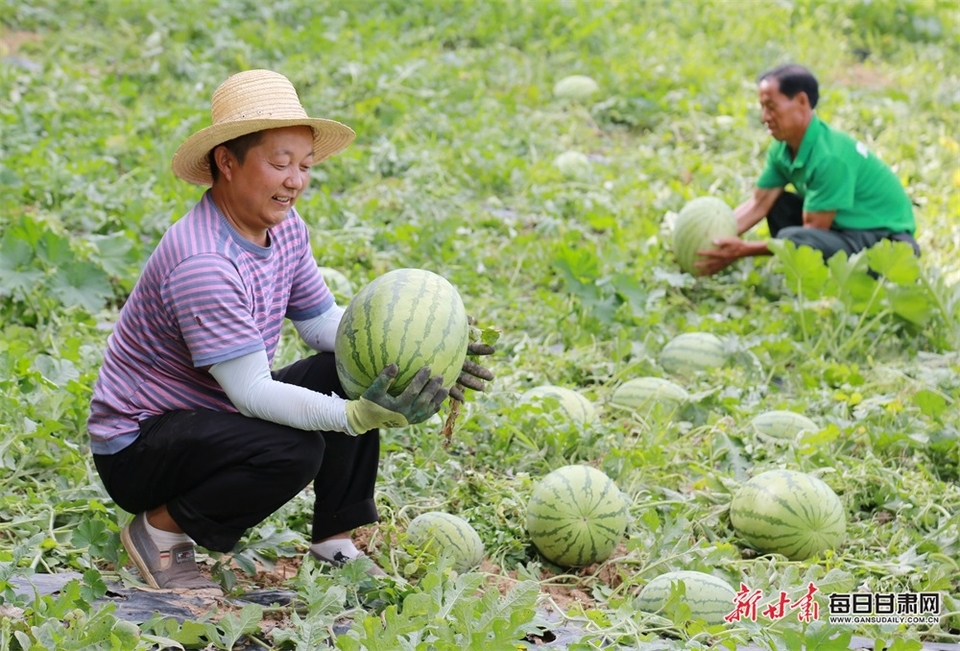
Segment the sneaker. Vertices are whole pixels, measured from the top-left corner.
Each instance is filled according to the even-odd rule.
[[[315,559],[319,561],[324,562],[336,567],[342,567],[351,561],[355,561],[361,558],[369,558],[362,552],[357,556],[352,558],[346,556],[339,551],[334,554],[333,558],[329,558],[310,549],[309,554]],[[373,577],[385,577],[389,575],[370,558],[367,569],[367,574]]]
[[[121,541],[128,554],[138,569],[145,583],[153,588],[163,589],[210,590],[222,591],[219,585],[201,575],[195,561],[194,545],[190,542],[175,545],[167,552],[160,551],[147,531],[145,525],[146,514],[142,512],[121,530]]]

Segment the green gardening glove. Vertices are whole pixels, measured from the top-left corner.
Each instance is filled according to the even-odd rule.
[[[354,432],[361,434],[374,429],[400,427],[421,422],[437,413],[441,404],[447,397],[448,391],[442,387],[443,376],[430,377],[431,373],[429,367],[422,367],[401,394],[395,397],[389,394],[389,390],[399,371],[397,364],[389,364],[358,399],[346,401],[346,411],[348,424]]]

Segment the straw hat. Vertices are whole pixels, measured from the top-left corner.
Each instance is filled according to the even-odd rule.
[[[314,135],[314,158],[319,162],[343,150],[353,141],[355,134],[349,127],[333,120],[308,117],[291,82],[281,74],[266,70],[251,70],[233,75],[221,84],[213,94],[211,106],[212,125],[193,134],[179,147],[172,160],[172,168],[175,174],[182,179],[198,185],[212,185],[208,156],[210,151],[218,145],[243,135],[267,129],[304,125],[312,128]]]

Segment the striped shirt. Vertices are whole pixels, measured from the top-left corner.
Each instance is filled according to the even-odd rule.
[[[137,439],[140,420],[175,410],[237,411],[206,368],[214,364],[265,349],[272,364],[284,318],[303,321],[320,315],[334,305],[334,299],[321,276],[311,250],[307,226],[293,208],[286,219],[269,230],[270,246],[261,247],[242,237],[219,211],[208,190],[199,203],[165,233],[124,306],[107,343],[104,360],[94,389],[88,425],[93,453],[110,455],[123,449]]]

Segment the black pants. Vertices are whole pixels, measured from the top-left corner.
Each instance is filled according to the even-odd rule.
[[[906,241],[912,246],[916,255],[920,255],[919,247],[914,238],[907,233],[894,233],[887,229],[850,230],[806,228],[802,226],[803,199],[791,192],[783,192],[772,207],[767,216],[768,227],[773,238],[792,240],[797,246],[806,245],[821,251],[825,260],[842,250],[849,256],[872,246],[883,239]]]
[[[224,552],[232,550],[245,531],[263,521],[313,481],[315,494],[312,540],[316,541],[377,521],[378,515],[373,497],[379,462],[379,433],[375,430],[357,437],[335,432],[305,431],[234,413],[206,411],[174,411],[142,421],[138,439],[130,446],[113,455],[94,455],[95,465],[110,496],[122,509],[136,514],[165,504],[174,520],[194,541],[207,549]],[[323,393],[344,395],[335,370],[334,355],[322,352],[273,373],[276,380],[301,386]]]

